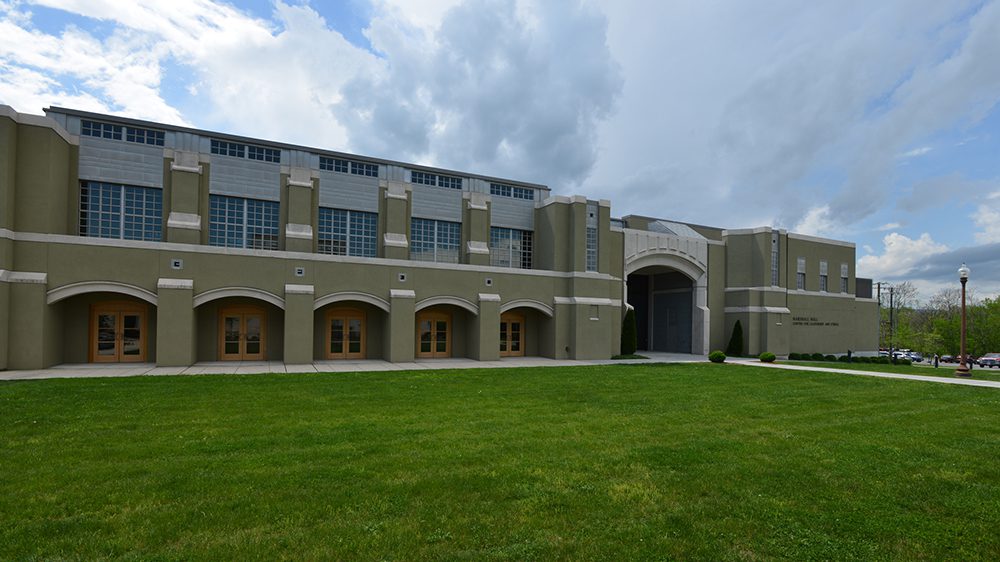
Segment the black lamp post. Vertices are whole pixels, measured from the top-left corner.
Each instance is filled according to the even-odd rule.
[[[964,262],[958,271],[962,288],[961,322],[960,343],[960,364],[955,372],[955,376],[966,377],[970,376],[970,371],[966,361],[966,285],[970,271]]]

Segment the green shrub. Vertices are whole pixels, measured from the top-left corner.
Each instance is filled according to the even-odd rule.
[[[890,364],[891,362],[889,357],[881,356],[877,358],[876,363],[881,364]]]
[[[872,358],[867,356],[856,356],[853,358],[855,362],[864,363],[870,363]]]
[[[913,363],[910,359],[900,358],[901,359],[897,359],[896,364],[899,365],[909,366]]]
[[[810,360],[815,361],[824,361],[825,359],[823,354],[819,353],[814,353],[810,355]]]
[[[759,359],[761,362],[770,363],[774,362],[776,358],[775,354],[770,352],[764,352],[760,354]]]
[[[740,320],[737,320],[733,328],[732,336],[726,349],[725,355],[737,357],[743,355],[743,329]]]
[[[836,359],[840,362],[844,362],[845,363],[850,362],[850,358],[846,355],[841,355],[843,356],[840,356]]]
[[[789,360],[801,360],[801,355],[798,353],[789,353]]]
[[[621,355],[634,355],[637,347],[637,329],[634,309],[630,308],[627,311],[623,320],[620,348]]]
[[[837,357],[836,356],[831,354],[828,354],[823,357],[824,362],[825,361],[831,362],[835,362],[837,361]]]
[[[726,358],[726,354],[725,354],[720,350],[716,350],[711,352],[708,357],[711,362],[716,363],[720,363],[724,362]]]

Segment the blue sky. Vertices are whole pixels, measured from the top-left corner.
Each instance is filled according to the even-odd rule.
[[[697,2],[490,0],[391,0],[331,2],[269,2],[61,0],[0,0],[0,102],[32,114],[52,105],[119,114],[544,183],[558,193],[611,199],[615,215],[641,214],[731,228],[767,225],[857,243],[858,274],[884,281],[913,281],[924,299],[955,284],[955,270],[965,260],[973,270],[972,286],[980,297],[1000,294],[1000,69],[1000,2],[918,0],[722,3]]]

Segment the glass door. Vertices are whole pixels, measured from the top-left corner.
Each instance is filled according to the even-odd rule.
[[[450,357],[450,316],[442,313],[424,313],[418,315],[417,326],[417,357],[432,358]]]
[[[266,316],[263,310],[253,307],[223,309],[220,315],[220,360],[263,360],[265,351],[265,326]]]
[[[524,317],[519,314],[501,314],[500,333],[500,357],[524,356]]]
[[[352,309],[333,309],[327,315],[327,349],[326,358],[331,359],[363,359],[365,355],[365,317],[363,311]]]
[[[92,307],[90,359],[94,362],[141,362],[145,360],[145,307],[132,303],[103,303]]]

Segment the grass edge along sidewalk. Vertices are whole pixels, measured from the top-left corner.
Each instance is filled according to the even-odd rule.
[[[714,365],[640,365],[338,374],[61,379],[0,383],[0,514],[0,559],[103,558],[551,559],[768,558],[817,559],[989,559],[1000,550],[1000,469],[991,461],[999,445],[1000,393],[942,385],[919,385],[882,379]]]

